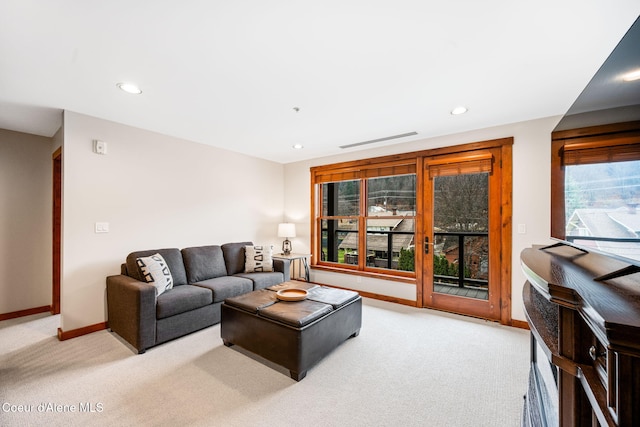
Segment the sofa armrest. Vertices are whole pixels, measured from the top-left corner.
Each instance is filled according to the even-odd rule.
[[[107,286],[108,325],[111,330],[115,332],[137,349],[139,353],[144,353],[146,349],[154,345],[156,340],[156,291],[154,287],[125,275],[107,276],[106,282]]]
[[[274,271],[280,272],[283,273],[285,282],[290,281],[290,265],[291,261],[288,259],[273,259],[273,265]]]

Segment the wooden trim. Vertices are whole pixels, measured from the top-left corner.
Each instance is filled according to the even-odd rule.
[[[415,163],[416,156],[412,153],[404,153],[406,154],[401,154],[356,160],[331,164],[312,167],[311,168],[312,175],[318,175],[329,174],[333,171],[347,172],[352,171],[356,171],[358,172],[364,169],[376,168],[382,165],[387,166],[398,166]]]
[[[436,156],[444,154],[461,153],[467,151],[471,151],[501,147],[504,145],[513,145],[514,138],[512,137],[470,143],[432,149],[366,159],[343,162],[319,166],[311,167],[312,181],[316,174],[329,173],[326,171],[337,170],[359,170],[370,167],[377,167],[381,164],[385,163],[392,164],[406,164],[416,160],[418,158]]]
[[[510,327],[511,326],[522,329],[529,330],[530,330],[530,328],[528,322],[514,319],[512,319],[511,323]]]
[[[321,200],[321,194],[316,194],[315,188],[316,184],[313,172],[310,172],[310,201],[309,199],[310,206],[309,210],[310,214],[310,247],[311,253],[310,266],[317,264],[318,260],[317,261],[318,256],[321,252],[318,244],[321,240],[321,236],[316,235],[320,227],[316,223],[321,212],[318,212],[318,208],[320,204],[317,200]]]
[[[550,215],[551,227],[550,234],[552,238],[565,239],[565,206],[564,199],[565,177],[564,168],[562,165],[562,149],[565,141],[552,140],[551,147],[551,195],[550,200],[551,204]]]
[[[601,135],[624,132],[632,132],[640,129],[640,121],[632,121],[628,122],[586,127],[567,130],[554,132],[552,134],[552,140],[563,140]]]
[[[12,319],[22,317],[28,316],[30,315],[43,313],[51,311],[51,306],[46,305],[48,306],[44,306],[27,309],[6,313],[0,315],[0,321]]]
[[[330,169],[322,171],[318,170],[313,171],[312,175],[312,179],[317,184],[332,182],[346,181],[350,181],[371,178],[393,176],[407,175],[416,173],[416,168],[415,159],[411,162],[401,162],[383,163],[355,168],[351,167],[343,169],[343,168]]]
[[[360,187],[360,195],[359,199],[360,204],[359,209],[360,214],[358,218],[358,269],[362,271],[366,268],[366,256],[368,252],[367,243],[367,219],[368,213],[367,209],[368,187],[368,180],[362,179]]]
[[[564,146],[564,152],[607,148],[637,144],[640,135],[640,131],[634,131],[636,132],[618,133],[579,138],[569,141],[565,141]]]
[[[74,338],[85,335],[105,329],[109,326],[107,322],[102,322],[96,324],[68,331],[63,331],[59,327],[57,334],[59,340],[62,341]]]
[[[62,233],[62,150],[60,146],[53,154],[52,167],[52,297],[51,314],[60,314],[61,275],[61,255]]]
[[[502,191],[501,198],[501,222],[502,226],[501,235],[501,254],[500,259],[501,273],[500,323],[507,325],[512,323],[512,233],[513,184],[513,166],[512,145],[503,145],[501,148],[500,160],[501,164],[501,187]]]
[[[498,139],[483,141],[451,146],[443,147],[435,149],[427,150],[420,152],[421,155],[425,157],[447,154],[461,153],[467,151],[474,151],[484,149],[498,148],[507,145],[513,145],[514,141],[514,137],[507,137]]]
[[[414,266],[416,285],[416,298],[418,307],[424,307],[423,270],[425,264],[424,257],[424,248],[425,228],[424,221],[425,215],[423,207],[424,206],[425,192],[423,175],[424,167],[424,157],[419,157],[417,161],[417,170],[419,171],[416,177],[416,208],[414,224],[415,241],[414,242]]]
[[[459,163],[481,161],[489,161],[493,160],[493,156],[491,152],[485,152],[481,153],[462,153],[461,155],[454,157],[449,157],[445,158],[439,157],[431,159],[425,159],[426,167],[430,167],[443,165],[447,165],[453,163]]]

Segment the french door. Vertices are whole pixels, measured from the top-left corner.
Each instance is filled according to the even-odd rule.
[[[422,306],[506,322],[510,321],[510,297],[510,275],[508,270],[510,263],[510,245],[505,245],[505,233],[510,233],[510,208],[507,222],[503,210],[503,204],[506,192],[504,186],[512,182],[503,178],[502,163],[502,149],[497,147],[450,154],[437,155],[424,158],[424,173],[423,222],[424,238],[421,243],[422,257]],[[507,250],[509,254],[503,255],[503,250]],[[508,197],[510,204],[510,187]]]

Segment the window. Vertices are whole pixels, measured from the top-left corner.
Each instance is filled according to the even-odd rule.
[[[321,260],[336,263],[357,264],[358,242],[358,228],[360,208],[360,182],[356,180],[348,180],[346,181],[325,183],[321,185],[322,202],[321,231]]]
[[[414,271],[413,253],[414,248],[416,202],[416,174],[371,178],[366,180],[367,196],[366,243],[366,266],[395,270]]]
[[[338,172],[334,171],[329,174],[316,173],[314,188],[319,205],[317,210],[320,214],[316,218],[317,235],[319,239],[319,264],[340,268],[363,271],[376,271],[389,274],[414,276],[414,251],[416,204],[416,185],[415,158],[410,165],[384,165],[353,171]]]
[[[506,323],[510,321],[511,293],[511,259],[512,153],[513,137],[490,140],[312,167],[310,171],[311,191],[311,268],[341,274],[340,280],[349,280],[349,276],[367,276],[405,284],[416,284],[416,304],[497,320]],[[464,287],[471,283],[487,295],[484,299],[440,293],[434,286],[434,276],[460,276]],[[466,263],[458,263],[456,272],[442,269],[436,274],[434,257],[443,252],[448,265],[457,259],[463,259]],[[367,289],[367,283],[358,286],[355,278],[353,288],[369,292],[376,298],[375,289]],[[446,242],[437,238],[446,233],[455,234],[455,238],[448,236]],[[450,209],[439,213],[435,202]],[[452,201],[454,187],[460,197]],[[470,236],[460,242],[459,235]],[[453,229],[439,230],[442,225]],[[456,207],[449,206],[463,199]],[[490,280],[491,291],[486,291]]]
[[[640,259],[640,241],[637,208],[640,204],[640,132],[638,122],[630,122],[554,132],[552,146],[552,236],[589,251],[597,251],[637,263]]]

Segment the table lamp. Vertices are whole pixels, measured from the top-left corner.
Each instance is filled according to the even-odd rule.
[[[296,237],[295,224],[291,223],[281,223],[278,227],[278,237],[284,237],[285,239],[282,245],[282,250],[284,255],[290,255],[292,248],[291,241],[288,239],[291,237]]]

